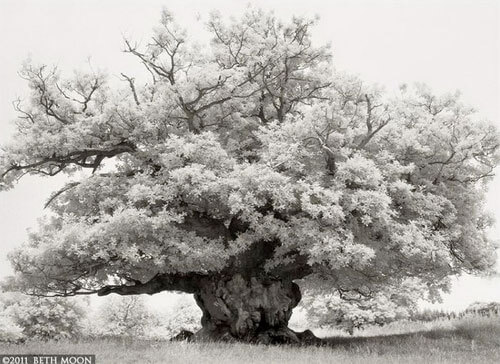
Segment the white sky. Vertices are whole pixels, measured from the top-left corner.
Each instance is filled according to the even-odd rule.
[[[126,35],[138,40],[146,40],[159,19],[161,7],[165,6],[174,13],[179,23],[184,24],[193,38],[198,38],[209,10],[218,9],[224,16],[241,13],[248,4],[274,11],[279,17],[287,18],[293,15],[321,16],[314,35],[317,44],[331,42],[336,68],[360,75],[362,79],[385,86],[391,92],[401,83],[426,82],[437,92],[461,90],[465,101],[478,109],[483,117],[500,124],[499,92],[499,2],[492,0],[401,0],[397,1],[383,0],[284,0],[235,1],[223,0],[201,1],[77,0],[0,0],[0,143],[6,143],[12,132],[12,121],[15,117],[11,102],[26,93],[26,85],[16,74],[25,58],[31,57],[35,62],[57,64],[64,72],[83,67],[90,56],[93,67],[103,68],[113,75],[123,72],[131,74],[140,70],[133,58],[122,53],[122,36]],[[0,193],[0,278],[12,272],[5,258],[8,251],[20,244],[26,238],[26,229],[35,226],[36,219],[43,213],[42,207],[49,194],[64,183],[64,177],[44,179],[30,177],[25,179],[12,191]],[[476,300],[500,300],[500,279],[481,279],[468,277],[458,280],[451,295],[445,298],[444,308],[459,309]],[[491,186],[489,206],[500,222],[500,177]]]

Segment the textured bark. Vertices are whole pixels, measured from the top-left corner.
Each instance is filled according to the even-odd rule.
[[[200,281],[207,276],[194,273],[188,274],[158,274],[146,282],[134,281],[134,284],[130,285],[111,285],[105,286],[95,291],[84,292],[87,294],[92,293],[97,293],[100,297],[114,293],[121,295],[152,294],[158,293],[164,291],[176,291],[188,293],[194,293],[198,291]]]
[[[270,278],[254,277],[246,278],[237,274],[223,279],[209,279],[202,281],[200,290],[195,295],[196,300],[203,312],[202,323],[202,329],[194,335],[193,340],[237,341],[251,342],[267,344],[276,344],[312,342],[318,339],[309,331],[302,333],[296,333],[287,326],[292,313],[292,309],[298,304],[301,298],[299,287],[293,282]]]

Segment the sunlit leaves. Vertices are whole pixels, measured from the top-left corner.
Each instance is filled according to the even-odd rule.
[[[400,96],[388,98],[380,88],[364,85],[358,78],[332,70],[330,48],[315,46],[309,29],[315,22],[300,17],[283,24],[272,14],[250,9],[243,17],[226,22],[213,14],[208,23],[210,43],[196,45],[166,11],[150,42],[142,45],[127,40],[124,48],[145,66],[146,76],[140,81],[124,74],[125,87],[111,87],[101,72],[78,73],[65,78],[55,69],[27,64],[22,71],[32,92],[30,100],[16,104],[21,116],[16,137],[0,154],[0,188],[11,188],[24,173],[48,175],[88,168],[90,173],[78,177],[48,203],[55,217],[44,221],[25,246],[10,255],[18,274],[15,281],[21,289],[64,294],[93,291],[109,283],[131,286],[160,274],[217,274],[233,268],[243,252],[264,245],[272,251],[252,268],[260,274],[317,273],[334,289],[368,291],[401,284],[410,276],[431,293],[445,288],[444,277],[464,271],[489,271],[494,261],[494,247],[485,234],[491,222],[484,213],[484,187],[498,161],[499,134],[492,125],[478,120],[471,109],[461,104],[458,94],[436,96],[423,86],[401,88]],[[369,305],[388,313],[395,301],[386,294],[369,297]]]

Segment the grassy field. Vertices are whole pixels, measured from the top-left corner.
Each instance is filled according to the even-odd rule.
[[[139,341],[116,341],[96,340],[88,342],[29,342],[22,344],[0,344],[0,353],[7,354],[71,354],[96,354],[98,364],[111,363],[288,363],[426,363],[500,363],[500,317],[488,318],[475,317],[458,320],[427,323],[398,323],[374,330],[376,335],[372,336],[369,329],[352,337],[342,336],[332,336],[325,338],[325,347],[281,347],[235,344]]]

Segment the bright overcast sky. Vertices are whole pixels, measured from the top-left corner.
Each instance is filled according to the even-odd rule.
[[[70,0],[46,0],[42,1],[0,0],[0,143],[6,143],[12,132],[12,121],[15,117],[11,101],[26,94],[26,84],[16,75],[21,63],[29,57],[36,62],[58,65],[60,69],[67,72],[88,66],[87,60],[91,57],[91,66],[105,69],[112,75],[140,71],[134,59],[121,52],[123,35],[139,40],[147,40],[152,27],[157,24],[162,7],[168,7],[194,38],[200,39],[208,12],[215,9],[225,16],[240,14],[248,4],[272,10],[282,19],[295,15],[321,16],[313,38],[319,44],[328,42],[332,44],[335,65],[339,69],[358,74],[368,82],[385,86],[389,92],[402,83],[424,82],[437,92],[461,90],[465,101],[478,109],[484,118],[500,123],[499,100],[499,13],[498,2],[494,0],[398,0],[264,0],[258,1],[214,0],[210,1]],[[7,252],[22,243],[26,236],[26,229],[36,226],[36,219],[43,214],[42,206],[51,192],[64,183],[64,176],[52,180],[35,178],[24,179],[13,191],[0,193],[0,278],[12,272],[5,258]],[[452,294],[445,299],[445,308],[459,309],[476,300],[500,300],[500,280],[463,278],[455,284]],[[500,176],[491,187],[489,206],[500,223]]]

